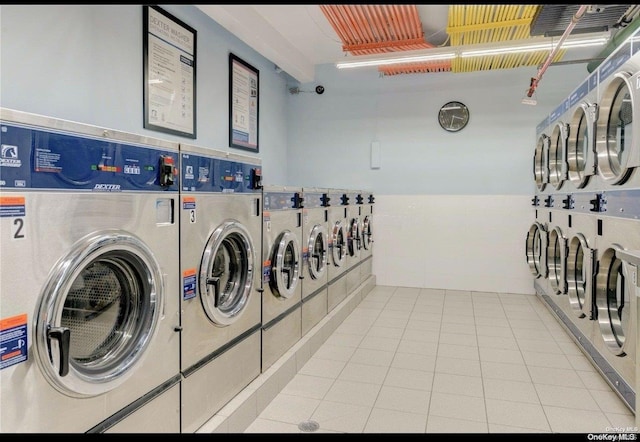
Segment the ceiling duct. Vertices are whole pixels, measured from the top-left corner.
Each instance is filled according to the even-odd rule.
[[[553,37],[562,35],[566,29],[570,26],[572,19],[582,5],[575,4],[563,5],[550,4],[541,6],[531,23],[530,32],[530,36],[538,36]],[[582,17],[580,21],[573,29],[572,34],[589,33],[608,31],[614,28],[620,19],[632,5],[604,5],[588,5],[587,11]]]

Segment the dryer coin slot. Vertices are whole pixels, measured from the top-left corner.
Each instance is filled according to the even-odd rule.
[[[572,216],[570,213],[568,216],[568,227],[571,228],[572,228]]]
[[[603,234],[603,226],[602,219],[598,219],[597,222],[597,234],[598,236],[602,236]]]

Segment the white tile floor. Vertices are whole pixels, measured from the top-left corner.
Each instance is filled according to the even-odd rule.
[[[478,292],[376,286],[371,291],[249,427],[244,433],[302,433],[299,424],[314,422],[320,426],[315,432],[334,433],[592,433],[619,432],[618,428],[635,428],[635,416],[604,380],[537,296]]]

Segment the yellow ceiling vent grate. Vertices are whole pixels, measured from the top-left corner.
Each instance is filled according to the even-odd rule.
[[[450,46],[455,46],[491,43],[526,39],[530,37],[530,27],[532,22],[541,6],[537,5],[449,5],[447,32],[450,38]],[[482,57],[458,58],[452,61],[452,72],[458,73],[484,70],[505,69],[527,66],[536,66],[544,62],[552,48],[551,46],[548,50],[544,50],[521,54],[486,55]],[[567,50],[559,50],[553,61],[560,61]]]

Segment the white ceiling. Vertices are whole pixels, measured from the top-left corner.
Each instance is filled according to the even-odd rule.
[[[342,47],[341,41],[320,9],[318,5],[195,5],[214,20],[301,83],[313,82],[315,65],[336,62],[345,56]],[[446,30],[449,5],[417,5],[425,34],[425,39],[430,43],[437,45],[444,43],[447,38]]]
[[[301,83],[314,82],[315,65],[336,62],[345,57],[340,40],[318,5],[195,5],[215,21],[273,63],[292,77]],[[437,46],[447,43],[446,29],[449,5],[416,5],[420,16],[426,41]],[[563,60],[582,60],[597,56],[602,51],[602,47],[568,50]]]

